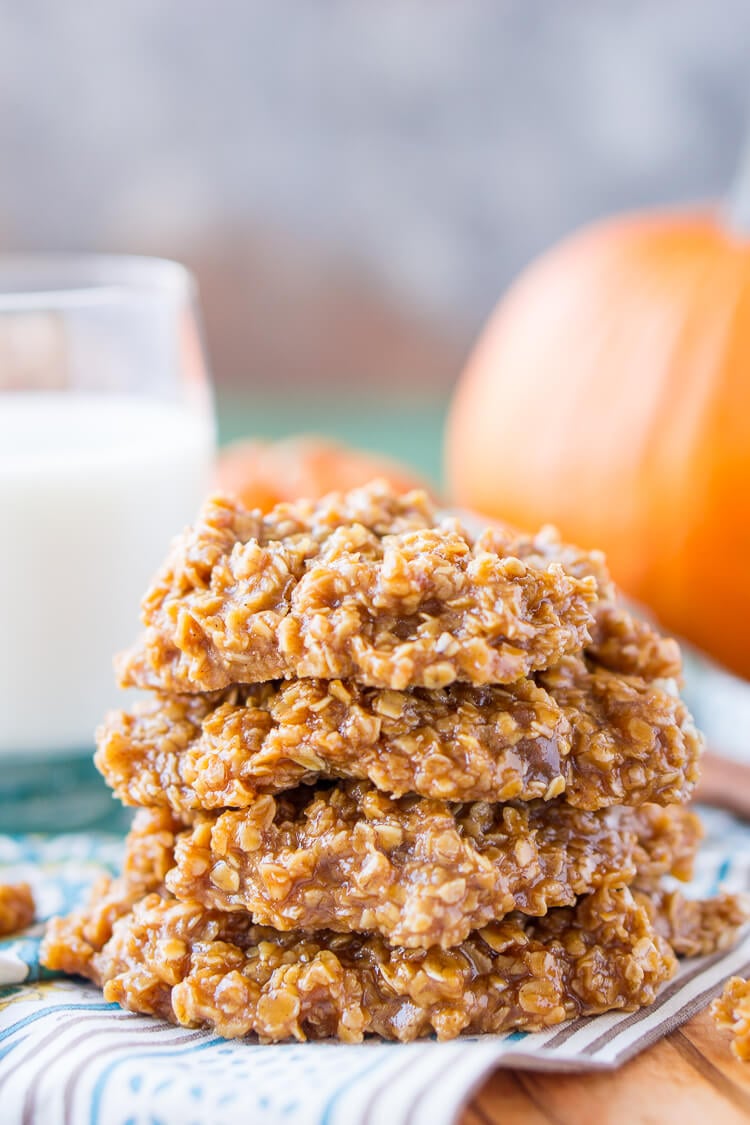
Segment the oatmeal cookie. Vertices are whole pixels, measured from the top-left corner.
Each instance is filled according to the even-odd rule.
[[[0,884],[0,936],[8,936],[26,928],[32,924],[35,914],[35,905],[31,887],[25,883],[16,884]]]
[[[750,981],[737,977],[733,977],[727,981],[721,996],[714,1000],[711,1006],[711,1013],[718,1028],[731,1031],[732,1037],[731,1049],[734,1055],[742,1061],[750,1061]]]
[[[646,879],[637,878],[633,896],[648,912],[656,929],[680,956],[695,956],[709,954],[730,948],[734,945],[738,929],[750,920],[750,900],[746,894],[722,893],[709,900],[688,900],[678,891],[663,889]],[[649,889],[641,890],[642,883]]]
[[[208,1028],[227,1038],[256,1034],[264,1041],[337,1037],[353,1043],[370,1034],[405,1041],[434,1033],[447,1040],[465,1031],[474,1033],[542,1029],[573,1017],[617,1009],[631,1010],[654,1001],[659,984],[673,976],[677,964],[668,943],[653,929],[647,912],[635,902],[627,888],[606,888],[580,900],[573,908],[555,910],[537,921],[515,914],[474,934],[455,949],[404,950],[390,948],[380,937],[363,935],[279,933],[253,924],[246,914],[212,912],[199,903],[171,901],[153,893],[114,921],[112,938],[98,952],[66,963],[104,988],[106,1000],[187,1026]],[[49,967],[59,967],[66,957],[54,935],[46,944],[45,961]]]
[[[453,801],[551,799],[563,794],[570,805],[591,810],[617,804],[686,802],[696,782],[701,741],[672,681],[647,682],[641,678],[619,676],[570,656],[553,670],[505,687],[455,684],[443,689],[406,692],[362,687],[350,681],[312,679],[232,688],[219,696],[158,694],[130,712],[111,713],[97,734],[96,764],[119,798],[127,804],[171,806],[175,811],[248,807],[260,793],[274,793],[327,778],[366,779],[394,797],[410,793]]]
[[[352,678],[369,685],[400,690],[411,687],[440,688],[454,682],[509,683],[557,662],[563,655],[579,650],[589,639],[597,593],[596,577],[568,573],[559,561],[524,559],[500,551],[500,540],[471,536],[455,518],[440,521],[423,493],[395,496],[383,483],[313,503],[281,504],[267,515],[248,512],[232,499],[218,498],[208,502],[196,527],[183,534],[141,605],[146,632],[139,647],[119,663],[122,683],[176,692],[213,691],[235,684],[299,677]]]
[[[383,934],[391,944],[408,947],[453,946],[465,939],[469,932],[514,910],[539,916],[603,885],[631,883],[639,869],[648,880],[666,872],[687,873],[700,836],[696,818],[677,805],[666,810],[647,805],[638,810],[612,809],[596,812],[579,811],[561,802],[495,805],[477,802],[458,806],[422,798],[392,799],[365,783],[346,783],[311,793],[305,789],[259,798],[246,810],[200,815],[195,825],[176,839],[174,868],[165,879],[175,897],[200,901],[214,910],[250,912],[256,922],[282,930],[374,931]]]

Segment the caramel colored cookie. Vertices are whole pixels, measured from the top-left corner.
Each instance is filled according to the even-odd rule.
[[[392,944],[413,948],[458,945],[470,932],[515,910],[539,916],[601,886],[631,883],[639,869],[650,879],[669,871],[686,876],[700,835],[696,818],[681,807],[580,811],[560,802],[495,806],[480,802],[459,806],[421,798],[391,799],[365,783],[348,783],[311,793],[303,788],[277,797],[260,797],[249,809],[200,816],[193,828],[177,836],[174,867],[165,880],[175,897],[199,901],[214,910],[251,912],[255,922],[283,930],[378,931]]]
[[[5,936],[13,934],[29,926],[33,922],[35,914],[35,905],[31,887],[25,883],[16,884],[0,884],[0,936]]]
[[[750,981],[734,976],[726,982],[723,992],[711,1005],[711,1013],[718,1028],[722,1030],[729,1030],[732,1034],[731,1048],[734,1055],[742,1061],[750,1061]]]
[[[281,504],[268,514],[246,512],[235,500],[218,498],[207,504],[197,525],[179,539],[142,605],[146,631],[138,648],[120,662],[123,683],[173,692],[213,691],[235,684],[299,677],[350,678],[369,685],[401,690],[413,687],[440,688],[454,682],[511,683],[580,649],[589,639],[598,584],[592,574],[573,575],[554,556],[519,558],[499,532],[474,538],[457,520],[439,518],[423,493],[399,496],[377,483],[341,496],[334,494],[317,503]]]
[[[653,1002],[659,985],[674,974],[676,963],[672,951],[626,888],[607,888],[581,900],[574,908],[555,910],[538,921],[514,915],[475,934],[454,949],[407,950],[389,948],[379,936],[281,933],[253,925],[246,915],[216,913],[195,902],[178,902],[150,894],[114,922],[111,940],[75,960],[68,955],[64,929],[52,928],[43,953],[46,965],[85,975],[103,987],[106,1000],[189,1027],[206,1027],[227,1038],[256,1034],[264,1041],[334,1037],[356,1043],[368,1034],[405,1041],[434,1033],[447,1040],[465,1031],[475,1033],[542,1029],[580,1015],[631,1009]]]
[[[329,778],[365,779],[394,797],[408,793],[454,801],[481,800],[500,802],[560,797],[578,808],[595,809],[617,804],[685,802],[695,785],[701,741],[672,681],[648,682],[639,677],[618,675],[570,656],[554,669],[505,687],[456,684],[444,689],[406,692],[362,687],[350,681],[312,679],[233,688],[219,696],[157,695],[131,711],[111,713],[98,733],[96,763],[117,796],[127,804],[169,806],[180,814],[187,810],[248,807],[256,797]]]

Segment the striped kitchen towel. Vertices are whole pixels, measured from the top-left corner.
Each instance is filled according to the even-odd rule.
[[[320,1043],[263,1046],[250,1042],[225,1041],[211,1034],[181,1029],[107,1005],[96,988],[53,978],[38,967],[41,924],[20,938],[0,943],[0,1119],[4,1125],[256,1125],[407,1125],[449,1125],[476,1086],[496,1065],[555,1070],[613,1068],[680,1024],[707,1004],[730,974],[750,974],[750,934],[731,952],[683,962],[679,975],[663,989],[654,1005],[641,1011],[573,1021],[541,1034],[514,1034],[402,1045],[369,1042],[360,1046]],[[42,915],[66,911],[81,902],[96,874],[118,867],[121,841],[92,834],[54,837],[0,837],[0,880],[30,880]],[[750,828],[715,810],[704,810],[707,837],[690,892],[702,896],[724,889],[750,890]]]

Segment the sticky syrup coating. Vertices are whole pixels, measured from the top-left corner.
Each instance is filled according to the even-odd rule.
[[[175,866],[165,879],[172,894],[217,910],[250,912],[255,922],[283,929],[379,932],[392,944],[411,948],[458,945],[472,931],[515,910],[532,915],[543,914],[601,886],[631,883],[638,868],[657,877],[666,872],[689,876],[701,832],[695,816],[679,806],[583,812],[561,802],[495,805],[479,802],[459,806],[421,798],[392,799],[367,784],[350,782],[312,792],[306,789],[259,798],[248,809],[198,816],[193,827],[176,838]]]
[[[127,804],[168,806],[180,814],[186,810],[248,807],[259,794],[275,793],[328,778],[366,779],[393,797],[410,793],[453,801],[550,800],[563,794],[570,805],[589,810],[620,804],[686,802],[697,779],[701,740],[673,680],[653,681],[616,674],[574,655],[536,678],[505,686],[454,684],[444,689],[404,692],[363,687],[351,681],[313,679],[234,687],[219,695],[156,695],[131,710],[111,713],[98,732],[96,764],[118,797]]]

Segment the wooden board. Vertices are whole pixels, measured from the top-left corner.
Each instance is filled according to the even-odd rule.
[[[580,1075],[538,1073],[499,1069],[479,1090],[460,1119],[460,1125],[672,1125],[746,1125],[750,1120],[750,1063],[739,1063],[730,1052],[729,1034],[717,1031],[707,1010],[678,1030],[612,1073]]]

